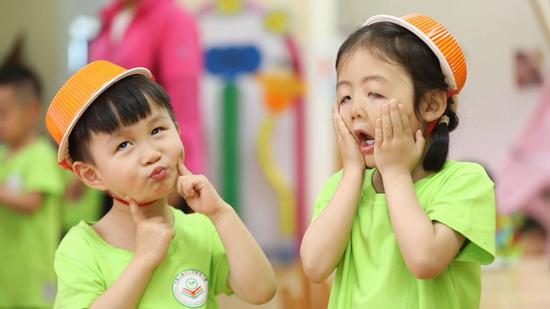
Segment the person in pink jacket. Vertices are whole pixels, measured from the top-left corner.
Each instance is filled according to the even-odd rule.
[[[192,16],[183,9],[173,0],[115,0],[102,11],[102,28],[96,39],[92,41],[90,49],[90,60],[108,60],[124,67],[134,67],[139,66],[148,68],[153,74],[157,82],[166,89],[174,108],[176,120],[180,125],[180,136],[185,147],[186,155],[185,165],[194,173],[205,173],[204,161],[205,157],[201,108],[199,100],[199,79],[203,69],[202,51],[196,23]]]

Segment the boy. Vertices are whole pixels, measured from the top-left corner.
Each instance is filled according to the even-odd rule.
[[[40,103],[41,89],[39,79],[30,69],[18,64],[9,64],[0,68],[0,140],[3,144],[0,148],[0,260],[3,264],[0,268],[0,308],[51,308],[55,292],[55,276],[53,268],[54,253],[59,241],[61,230],[61,198],[64,189],[62,179],[56,164],[55,152],[50,142],[38,135],[36,125],[40,115]]]
[[[273,271],[266,257],[231,207],[222,200],[205,177],[190,174],[183,164],[184,152],[168,97],[160,86],[151,80],[151,73],[145,68],[124,69],[106,61],[97,61],[86,66],[69,79],[54,98],[46,116],[48,130],[59,144],[58,163],[71,170],[88,186],[106,192],[114,198],[111,210],[94,225],[82,222],[70,230],[56,252],[55,267],[58,278],[57,308],[178,308],[191,307],[196,308],[217,307],[216,294],[233,292],[246,301],[256,304],[267,302],[274,295],[275,287]],[[167,205],[167,197],[175,188],[197,214],[186,215]]]

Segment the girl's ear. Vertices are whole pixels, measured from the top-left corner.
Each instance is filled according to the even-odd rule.
[[[420,106],[420,112],[422,119],[427,122],[431,122],[439,119],[444,113],[447,107],[447,94],[445,91],[437,90],[432,90],[425,93]]]
[[[95,167],[89,164],[79,161],[73,162],[72,168],[76,176],[83,182],[88,186],[97,190],[106,191],[107,189],[102,180],[98,172]]]

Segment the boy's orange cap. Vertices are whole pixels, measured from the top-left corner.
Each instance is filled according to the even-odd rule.
[[[69,156],[68,149],[68,140],[71,132],[80,117],[91,103],[102,93],[112,85],[118,81],[131,75],[140,74],[152,79],[152,74],[148,69],[140,67],[131,69],[126,69],[104,60],[100,60],[91,63],[85,66],[69,78],[56,94],[51,103],[47,111],[45,120],[47,129],[55,141],[59,144],[58,153],[58,163],[63,167],[70,170],[72,163]]]
[[[388,15],[377,15],[370,18],[362,25],[364,26],[381,22],[388,22],[396,24],[405,28],[416,35],[425,42],[438,58],[442,70],[450,87],[451,95],[455,96],[463,89],[467,76],[467,68],[464,54],[458,43],[451,33],[446,28],[446,27],[431,17],[419,14],[409,14],[400,18]]]

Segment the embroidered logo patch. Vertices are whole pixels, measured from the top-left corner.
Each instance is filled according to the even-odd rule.
[[[204,305],[207,299],[208,291],[208,284],[206,276],[201,272],[197,270],[187,270],[178,274],[174,280],[173,285],[173,295],[180,303],[188,307],[195,308]]]

